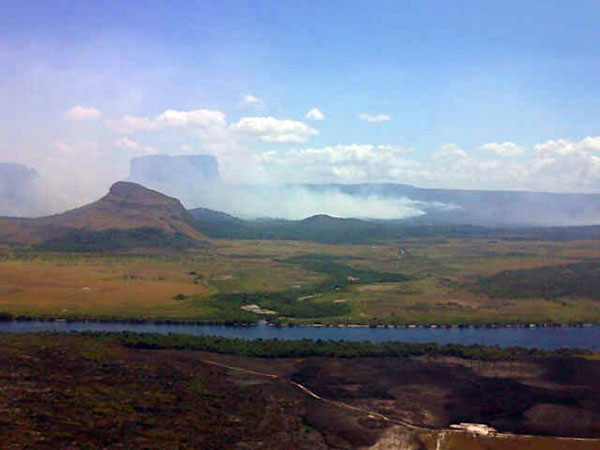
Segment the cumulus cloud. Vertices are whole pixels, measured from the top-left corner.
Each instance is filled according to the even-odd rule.
[[[242,99],[240,102],[240,108],[256,107],[260,107],[265,106],[265,102],[262,99],[251,94],[247,94],[242,97]]]
[[[579,153],[580,154],[600,154],[600,137],[587,137],[578,142],[574,142],[562,139],[556,140],[551,140],[535,145],[534,150],[540,155],[553,157]]]
[[[275,179],[297,182],[341,182],[345,183],[380,182],[408,183],[423,187],[432,187],[466,189],[485,189],[572,192],[600,192],[600,137],[588,137],[580,141],[552,140],[535,145],[533,155],[526,160],[517,161],[505,158],[483,159],[471,155],[454,143],[443,144],[432,153],[429,158],[422,159],[412,158],[406,148],[389,146],[360,145],[356,144],[262,152],[260,156],[262,162]]]
[[[523,154],[525,152],[525,148],[516,144],[512,142],[506,142],[498,143],[492,142],[484,144],[480,147],[480,150],[493,153],[499,156],[515,156]]]
[[[228,123],[225,114],[220,111],[207,109],[182,110],[166,109],[163,113],[147,117],[127,115],[117,119],[105,118],[104,122],[108,127],[104,136],[97,136],[98,142],[86,142],[81,135],[76,133],[55,141],[51,155],[40,154],[36,167],[43,173],[56,172],[52,180],[69,194],[61,197],[71,202],[71,191],[65,187],[67,183],[96,196],[102,193],[107,184],[127,174],[129,157],[151,153],[205,153],[214,155],[218,160],[223,179],[228,183],[301,182],[324,183],[404,183],[424,187],[468,189],[508,189],[567,192],[600,192],[600,136],[592,136],[579,140],[556,139],[537,143],[526,152],[519,143],[490,140],[470,151],[453,143],[446,143],[430,152],[411,152],[410,148],[392,145],[352,144],[320,146],[302,146],[319,132],[308,123],[294,120],[283,120],[270,116],[243,117],[238,122]],[[259,142],[280,144],[278,150],[260,151],[253,148]],[[316,107],[305,115],[307,120],[317,120]],[[231,211],[243,209],[243,202],[232,206]],[[73,170],[82,176],[68,179]]]
[[[597,137],[588,137],[577,142],[566,140],[550,140],[534,146],[535,155],[532,161],[532,169],[540,177],[539,182],[546,190],[579,190],[596,192],[600,191],[600,136]]]
[[[187,128],[194,131],[209,143],[219,142],[220,143],[237,141],[251,139],[266,142],[291,143],[304,143],[312,136],[318,134],[317,130],[300,121],[288,120],[281,120],[271,116],[259,117],[244,117],[235,123],[228,125],[225,114],[216,110],[200,109],[188,111],[181,111],[169,109],[154,118],[140,117],[127,115],[117,120],[107,120],[107,125],[113,130],[121,134],[130,134],[136,132],[146,132],[174,128]]]
[[[318,131],[299,121],[289,120],[280,120],[268,115],[267,117],[244,117],[238,122],[231,125],[230,129],[237,134],[248,137],[252,137],[260,141],[270,143],[306,143],[311,136],[318,134]]]
[[[102,116],[101,112],[97,109],[92,107],[87,107],[78,105],[73,107],[66,112],[65,117],[70,120],[94,120],[98,119]]]
[[[407,153],[409,151],[402,147],[386,145],[374,146],[376,145],[367,145],[352,144],[346,145],[327,146],[320,148],[294,149],[283,152],[275,151],[270,151],[262,153],[262,157],[265,162],[283,164],[295,164],[302,165],[308,162],[315,164],[344,164],[367,163],[386,162],[400,155]]]
[[[116,141],[115,145],[120,148],[131,150],[132,152],[131,156],[138,156],[157,153],[156,149],[150,146],[144,146],[139,143],[128,136],[127,135],[123,135]]]
[[[319,132],[300,121],[280,120],[273,117],[245,117],[236,123],[228,124],[224,113],[216,110],[200,109],[185,111],[169,109],[152,118],[127,115],[117,120],[107,119],[106,123],[109,128],[120,135],[121,144],[127,144],[121,136],[130,136],[134,133],[157,133],[163,146],[167,143],[171,143],[168,148],[159,149],[168,154],[179,148],[195,148],[198,152],[211,154],[218,158],[224,178],[241,182],[256,182],[264,179],[265,174],[256,156],[251,150],[251,144],[257,142],[302,143],[307,141],[309,137]],[[184,129],[188,133],[173,133],[168,130]],[[148,153],[156,153],[156,149],[145,147]]]
[[[108,127],[120,133],[127,134],[142,131],[151,131],[159,129],[159,125],[156,121],[149,118],[126,115],[117,120],[113,119],[107,119],[106,123]]]
[[[142,131],[152,131],[170,127],[223,127],[227,124],[224,113],[214,110],[202,109],[187,111],[181,111],[169,109],[154,118],[142,117],[127,115],[117,120],[107,120],[107,125],[111,128],[121,133],[127,134]]]
[[[391,120],[391,116],[384,114],[376,114],[376,115],[365,113],[360,113],[358,117],[361,120],[374,123],[377,123]]]
[[[306,113],[305,118],[307,120],[311,120],[320,121],[325,119],[325,117],[322,111],[321,111],[317,108],[312,108],[311,110]]]
[[[125,135],[120,137],[116,143],[117,146],[120,147],[128,148],[136,150],[140,148],[140,144],[129,137]]]
[[[226,126],[225,114],[219,111],[204,109],[199,109],[197,110],[187,111],[167,110],[156,118],[156,122],[161,125],[174,127],[195,126],[205,127],[216,126]]]
[[[281,174],[280,178],[301,182],[327,182],[331,181],[352,182],[374,181],[375,180],[388,181],[392,170],[401,168],[407,170],[416,169],[416,163],[405,158],[406,154],[410,153],[410,149],[404,147],[387,145],[367,145],[352,144],[346,145],[327,146],[320,148],[292,149],[285,151],[268,151],[260,154],[262,162],[275,174]]]
[[[459,160],[463,159],[468,158],[467,153],[457,145],[453,143],[445,143],[440,146],[432,155],[432,159],[442,161],[448,161]]]

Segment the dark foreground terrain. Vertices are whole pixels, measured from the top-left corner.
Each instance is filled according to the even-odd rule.
[[[559,439],[551,437],[600,438],[600,360],[571,357],[524,357],[511,361],[477,361],[450,357],[362,358],[342,359],[324,358],[261,359],[184,350],[140,350],[88,336],[72,335],[0,335],[0,449],[190,448],[315,449],[340,448],[413,449],[600,449],[600,440]],[[478,437],[445,429],[451,424],[465,421],[485,423],[502,431],[536,436],[514,436]]]

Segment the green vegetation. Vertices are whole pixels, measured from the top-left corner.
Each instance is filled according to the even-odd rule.
[[[340,303],[317,301],[319,296],[333,292],[344,292],[350,285],[387,282],[399,282],[409,280],[408,276],[398,273],[383,272],[371,269],[352,267],[335,261],[341,257],[327,254],[305,254],[283,260],[281,262],[298,265],[309,271],[317,272],[327,275],[328,279],[314,286],[293,288],[280,291],[246,293],[242,292],[215,295],[211,300],[228,307],[240,308],[246,305],[257,304],[264,308],[275,311],[278,317],[309,319],[332,317],[347,315],[352,311],[348,303]]]
[[[389,342],[313,340],[308,339],[296,340],[261,339],[251,340],[210,336],[198,336],[174,334],[140,333],[123,332],[119,333],[83,332],[82,335],[120,344],[131,348],[142,349],[167,349],[208,351],[218,353],[267,358],[326,357],[352,358],[373,357],[443,356],[452,356],[467,359],[491,361],[512,360],[525,357],[574,356],[583,356],[592,355],[591,351],[575,349],[564,349],[552,351],[514,347],[510,348],[488,347],[479,345],[465,346],[457,344],[413,343],[393,341]]]
[[[180,251],[162,248],[133,249],[107,252],[54,252],[5,247],[0,249],[0,311],[23,317],[156,321],[162,320],[216,323],[255,322],[262,318],[280,324],[347,324],[390,325],[397,324],[450,325],[553,323],[565,324],[600,323],[600,305],[597,300],[597,275],[598,249],[588,241],[551,242],[498,239],[454,239],[437,237],[387,241],[376,245],[322,244],[310,242],[276,241],[213,240],[210,247]],[[241,307],[257,304],[260,309],[245,311]],[[570,278],[560,275],[565,271],[573,274]],[[546,295],[547,287],[559,285]],[[487,282],[491,287],[485,291],[481,286]],[[500,283],[505,279],[512,280],[508,285]],[[511,274],[501,279],[498,274]]]
[[[600,226],[560,227],[551,227],[493,228],[469,225],[439,224],[425,224],[417,223],[413,220],[367,220],[337,218],[324,215],[316,215],[303,220],[243,220],[226,214],[202,208],[189,211],[198,221],[196,228],[210,238],[225,239],[295,240],[335,244],[350,244],[383,242],[392,239],[441,237],[458,238],[500,238],[527,241],[528,240],[565,241],[581,239],[600,239]]]
[[[334,287],[344,287],[353,284],[386,283],[409,281],[412,278],[400,273],[383,272],[367,268],[353,267],[336,262],[334,261],[341,257],[327,254],[305,254],[284,260],[284,262],[298,264],[308,270],[326,274],[331,278],[324,285],[328,284]]]
[[[338,304],[330,302],[318,302],[310,299],[300,300],[297,291],[289,290],[281,292],[236,293],[232,294],[217,294],[210,301],[228,308],[240,309],[244,305],[258,304],[260,307],[275,311],[279,317],[280,316],[295,318],[312,319],[316,318],[333,317],[349,313],[351,308],[346,304]],[[255,322],[257,316],[254,314]]]
[[[549,299],[564,297],[575,297],[579,296],[588,297],[596,300],[600,299],[600,261],[595,261],[566,265],[562,265],[529,269],[505,271],[480,279],[473,288],[492,297],[513,298],[534,298],[538,297]]]
[[[106,252],[144,247],[153,248],[168,248],[176,250],[182,250],[201,247],[202,244],[180,233],[168,234],[159,229],[146,227],[125,230],[113,229],[98,231],[78,230],[72,231],[61,237],[48,240],[33,247],[37,250],[71,252]]]

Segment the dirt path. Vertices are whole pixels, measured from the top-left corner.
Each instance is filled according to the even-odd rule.
[[[393,419],[380,413],[351,405],[342,402],[330,400],[322,397],[310,389],[303,385],[294,381],[288,380],[278,375],[246,369],[210,360],[200,359],[201,362],[212,365],[231,370],[272,379],[277,380],[283,383],[296,387],[311,397],[319,401],[341,408],[359,412],[366,414],[370,417],[382,419],[387,422],[402,426],[415,430],[424,431],[438,431],[442,433],[442,437],[445,433],[455,434],[468,433],[465,431],[453,429],[435,428],[430,428],[417,425],[397,419]],[[504,438],[537,438],[538,436],[498,432],[493,434],[495,437]],[[562,437],[556,436],[555,439],[566,441],[593,442],[600,442],[600,439],[581,438],[571,437]]]
[[[350,405],[342,402],[330,400],[322,397],[303,385],[294,381],[290,381],[278,375],[246,369],[221,363],[211,360],[200,359],[200,361],[208,364],[248,374],[255,375],[277,380],[289,385],[296,387],[314,399],[333,405],[337,407],[359,412],[366,414],[370,417],[374,418],[378,418],[388,422],[417,430],[426,431],[430,431],[433,429],[420,426],[396,419],[390,418],[380,413],[362,408]]]

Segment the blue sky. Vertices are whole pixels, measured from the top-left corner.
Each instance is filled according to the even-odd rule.
[[[70,181],[80,191],[94,195],[115,179],[126,175],[128,158],[143,153],[212,153],[218,157],[226,176],[233,180],[245,175],[245,181],[394,182],[439,187],[600,192],[599,74],[600,70],[600,3],[596,1],[475,1],[301,1],[176,1],[168,2],[4,1],[0,6],[0,98],[0,161],[23,162],[59,183],[67,167],[96,168],[94,175]],[[159,118],[167,109],[183,113],[200,110],[223,114],[224,120],[205,123],[184,115],[183,124]],[[118,124],[127,116],[154,121],[154,125],[126,129]],[[308,120],[304,115],[314,107],[323,113],[324,120]],[[76,106],[99,114],[67,114]],[[257,101],[244,102],[244,96],[253,96]],[[379,121],[360,120],[379,116]]]

